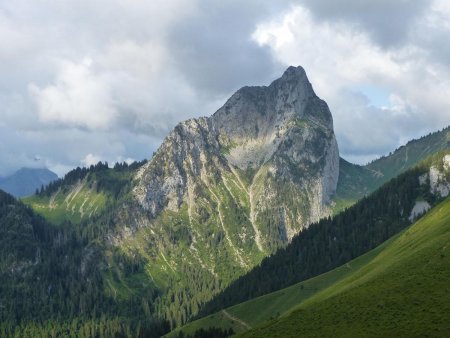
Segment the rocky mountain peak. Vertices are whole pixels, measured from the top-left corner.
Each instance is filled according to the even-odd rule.
[[[281,77],[273,82],[271,85],[276,86],[279,91],[295,93],[296,92],[299,97],[310,97],[315,96],[315,94],[303,67],[299,66],[298,67],[290,66],[285,71]]]
[[[213,115],[213,119],[217,122],[220,127],[227,128],[224,124],[228,124],[231,119],[235,120],[237,119],[241,122],[246,122],[256,117],[258,122],[274,122],[278,115],[288,118],[296,115],[300,117],[304,116],[305,103],[311,99],[317,98],[303,68],[290,66],[280,78],[274,81],[268,86],[247,86],[240,89]],[[331,120],[331,113],[329,117]]]
[[[213,249],[224,252],[243,269],[253,266],[265,255],[284,245],[299,231],[311,223],[330,213],[330,200],[336,189],[339,170],[339,153],[334,133],[331,114],[326,103],[316,96],[303,68],[290,66],[281,77],[267,86],[242,87],[218,110],[210,117],[189,120],[181,123],[168,135],[152,160],[143,166],[136,177],[137,184],[134,190],[135,199],[144,212],[135,215],[134,228],[149,226],[158,238],[173,238],[174,231],[186,234],[185,240],[196,259],[199,252],[211,250],[211,243],[216,243]],[[201,262],[214,274],[216,264],[208,259]]]
[[[303,68],[290,66],[284,73],[282,77],[274,81],[268,86],[244,87],[237,91],[211,118],[215,127],[221,136],[222,144],[230,150],[227,158],[232,163],[242,169],[258,166],[271,158],[278,148],[285,135],[295,127],[313,125],[321,128],[328,133],[333,132],[333,124],[331,114],[326,103],[317,97],[311,85]]]

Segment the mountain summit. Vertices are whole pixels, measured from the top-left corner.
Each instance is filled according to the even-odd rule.
[[[227,101],[225,105],[212,116],[214,123],[221,135],[225,136],[231,141],[237,143],[231,150],[228,158],[232,164],[245,170],[248,166],[257,167],[263,162],[267,162],[276,151],[292,128],[292,122],[311,123],[325,130],[332,130],[333,126],[331,114],[325,103],[316,96],[302,67],[289,67],[280,79],[276,80],[269,87],[244,87],[237,92]]]

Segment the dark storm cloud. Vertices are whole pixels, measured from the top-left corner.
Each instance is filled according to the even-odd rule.
[[[431,0],[335,0],[331,1],[327,0],[303,0],[302,4],[306,5],[319,20],[338,20],[352,23],[369,32],[374,39],[382,46],[387,47],[407,42],[411,28],[416,24],[416,20],[421,17],[430,6]]]

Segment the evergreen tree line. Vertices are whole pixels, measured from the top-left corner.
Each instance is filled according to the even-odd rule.
[[[194,332],[192,335],[186,334],[185,335],[183,331],[178,332],[177,338],[226,338],[231,336],[235,333],[233,329],[232,328],[228,329],[224,329],[213,327],[211,327],[207,329],[201,328]]]
[[[273,255],[264,259],[260,264],[249,272],[232,283],[216,297],[202,308],[198,317],[202,317],[228,307],[271,292],[281,289],[331,270],[363,254],[379,245],[408,226],[410,222],[408,218],[417,199],[424,199],[432,205],[436,204],[436,197],[429,192],[429,184],[421,185],[418,178],[428,170],[429,166],[424,164],[400,175],[387,183],[370,196],[364,198],[354,205],[333,218],[327,218],[313,224],[293,238],[292,242],[284,248],[280,249]]]
[[[53,319],[41,322],[32,321],[22,322],[18,324],[14,324],[10,322],[0,322],[0,337],[22,337],[45,338],[57,338],[61,337],[74,338],[137,338],[160,337],[168,332],[168,326],[163,326],[157,323],[153,325],[148,323],[144,325],[139,322],[133,322],[120,317],[110,318],[103,316],[99,318],[90,320],[77,318],[70,320],[62,321]]]
[[[95,165],[92,165],[88,167],[78,167],[67,173],[64,177],[51,182],[46,187],[42,186],[40,190],[36,190],[36,195],[49,197],[60,189],[71,186],[81,180],[82,180],[90,174],[94,176],[97,182],[96,188],[98,192],[102,190],[111,192],[113,197],[117,198],[121,190],[129,181],[130,176],[134,171],[147,162],[146,160],[137,162],[137,161],[130,164],[117,162],[113,168],[109,168],[108,162],[99,162]]]

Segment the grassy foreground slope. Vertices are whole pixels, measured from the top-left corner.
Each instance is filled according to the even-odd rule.
[[[449,290],[450,270],[450,198],[435,207],[425,216],[392,241],[371,261],[363,267],[300,304],[296,309],[277,319],[272,320],[261,326],[244,333],[242,337],[322,337],[326,336],[341,337],[383,336],[410,337],[448,336],[450,329],[450,294]]]
[[[396,235],[371,251],[331,271],[275,292],[262,296],[253,299],[226,309],[219,312],[192,322],[168,334],[167,337],[177,337],[180,331],[187,335],[191,335],[201,328],[206,329],[214,327],[225,329],[232,328],[234,332],[239,333],[247,331],[253,327],[280,316],[302,303],[317,293],[325,289],[350,275],[373,260],[388,244],[398,236]]]

